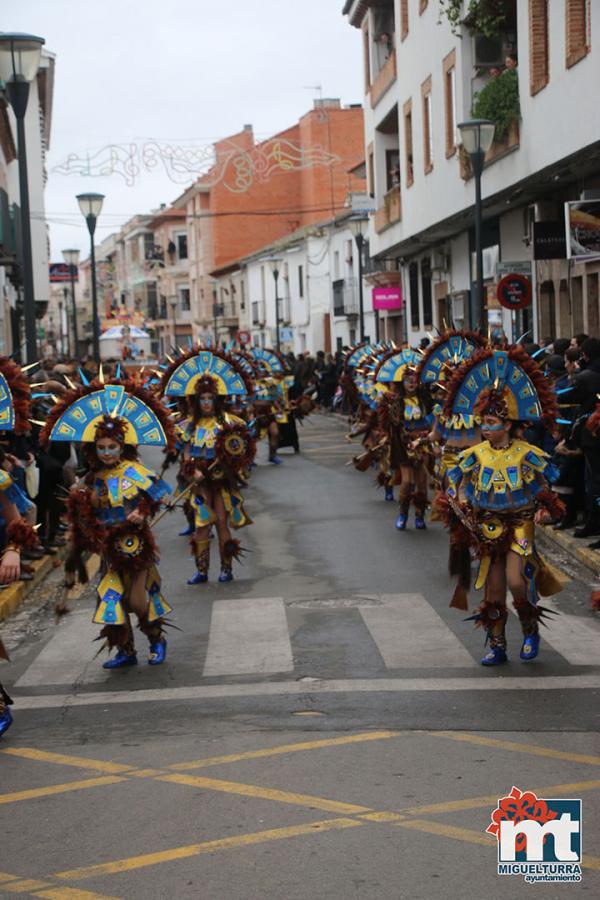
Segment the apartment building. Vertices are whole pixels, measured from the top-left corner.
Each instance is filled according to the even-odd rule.
[[[163,206],[148,223],[148,227],[152,230],[154,237],[151,266],[157,284],[157,310],[151,325],[154,339],[158,342],[158,351],[161,356],[169,352],[171,346],[187,346],[193,337],[192,316],[189,279],[188,235],[185,208],[175,202],[170,207]]]
[[[23,279],[21,253],[20,214],[20,200],[16,140],[16,119],[0,86],[0,354],[12,354],[22,341],[23,321],[22,299],[23,295]],[[34,291],[37,318],[41,319],[45,314],[50,298],[49,265],[49,238],[45,215],[44,191],[47,180],[46,155],[50,145],[54,83],[55,55],[43,49],[37,75],[30,84],[29,99],[24,123],[27,149],[27,164],[31,218],[31,236]]]
[[[600,144],[596,120],[595,86],[600,76],[600,8],[586,0],[506,0],[496,25],[483,34],[477,12],[485,12],[485,0],[470,9],[463,3],[464,19],[453,27],[435,0],[348,0],[342,9],[351,25],[362,30],[365,95],[364,114],[368,188],[376,211],[370,220],[369,239],[373,283],[400,285],[404,300],[403,331],[411,343],[446,321],[461,326],[474,325],[474,185],[469,162],[460,145],[457,124],[474,116],[496,120],[496,138],[487,156],[482,178],[485,318],[513,338],[528,329],[542,337],[580,332],[599,333],[598,262],[566,259],[564,224],[564,202],[600,198]],[[517,313],[500,307],[495,288],[503,264],[531,272],[534,305]]]

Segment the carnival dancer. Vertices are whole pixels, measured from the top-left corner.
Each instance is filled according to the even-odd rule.
[[[506,593],[508,585],[522,627],[523,639],[520,656],[525,661],[534,660],[539,650],[539,623],[547,611],[538,603],[538,593],[548,597],[563,588],[555,574],[538,552],[535,543],[535,511],[541,507],[555,513],[562,504],[548,486],[556,474],[547,454],[522,439],[521,434],[528,423],[540,422],[553,431],[557,411],[555,395],[540,368],[517,344],[508,350],[480,349],[459,367],[450,383],[443,415],[449,417],[461,414],[480,416],[483,442],[460,452],[456,466],[448,473],[447,502],[444,509],[455,551],[452,574],[459,574],[459,581],[450,606],[467,609],[467,591],[470,585],[471,552],[480,560],[475,588],[484,588],[484,599],[471,619],[486,630],[489,649],[480,662],[487,667],[507,661],[505,626],[507,619]]]
[[[364,450],[360,455],[353,457],[352,463],[358,471],[365,471],[376,464],[379,469],[376,479],[376,485],[384,487],[384,499],[389,502],[394,502],[393,473],[390,468],[389,437],[380,426],[380,420],[378,412],[381,399],[388,390],[388,386],[375,382],[375,372],[382,358],[391,351],[390,344],[372,346],[361,344],[358,350],[351,353],[346,361],[347,371],[353,387],[353,395],[356,401],[353,413],[350,418],[350,429],[347,435],[348,441],[361,436]],[[345,390],[349,389],[348,382]]]
[[[21,552],[36,546],[38,542],[36,530],[23,519],[19,511],[23,502],[23,493],[7,472],[0,467],[0,584],[7,585],[19,579],[21,575]],[[0,431],[12,433],[18,435],[28,433],[31,429],[29,418],[31,393],[29,384],[21,368],[13,360],[0,356]],[[13,722],[10,706],[12,701],[0,682],[0,736],[6,732]],[[0,638],[0,659],[8,660],[8,655]]]
[[[149,665],[159,665],[165,660],[167,644],[164,634],[165,618],[172,609],[161,593],[161,582],[158,570],[158,549],[151,530],[151,519],[171,488],[138,459],[138,446],[174,447],[174,431],[168,412],[159,401],[131,381],[112,380],[105,383],[101,370],[98,378],[71,389],[54,407],[40,435],[41,442],[58,441],[80,442],[87,472],[71,489],[67,501],[69,525],[68,555],[65,563],[66,585],[71,586],[77,578],[83,583],[88,580],[82,555],[86,551],[99,554],[102,561],[102,576],[98,588],[98,600],[93,622],[102,626],[99,638],[110,651],[115,647],[118,653],[103,664],[104,669],[115,669],[138,664],[130,618],[131,612],[137,617],[139,628],[149,640]]]
[[[432,411],[435,418],[434,425],[428,437],[437,458],[435,473],[437,482],[441,487],[445,484],[447,472],[456,466],[459,453],[466,448],[480,442],[481,436],[478,422],[473,414],[461,412],[447,417],[443,411],[448,382],[460,364],[465,360],[471,357],[476,350],[487,346],[487,340],[480,333],[448,329],[420,352],[421,358],[417,372],[420,384],[429,387],[434,405]]]
[[[245,511],[240,488],[246,485],[246,473],[255,455],[255,442],[245,421],[225,410],[227,397],[245,396],[253,389],[245,371],[223,352],[197,348],[183,355],[168,368],[163,377],[162,390],[166,397],[187,397],[190,405],[190,415],[178,428],[184,463],[183,473],[187,481],[195,518],[195,531],[191,541],[197,570],[187,583],[195,585],[207,582],[210,559],[211,526],[216,527],[221,560],[220,583],[233,581],[232,564],[243,553],[239,540],[232,538],[231,529],[241,529],[252,521]]]
[[[392,472],[392,484],[399,484],[399,512],[396,522],[396,528],[401,531],[406,530],[411,500],[415,508],[415,526],[417,530],[426,530],[425,513],[427,504],[428,468],[431,464],[430,454],[426,439],[433,423],[430,400],[427,389],[419,385],[417,375],[418,355],[411,349],[405,348],[400,351],[392,352],[384,356],[375,373],[375,381],[388,386],[389,390],[382,398],[379,406],[380,428],[389,435],[389,465]]]

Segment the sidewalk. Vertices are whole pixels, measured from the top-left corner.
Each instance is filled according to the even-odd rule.
[[[47,576],[52,570],[61,567],[65,548],[60,548],[61,552],[56,555],[48,555],[40,559],[28,563],[33,569],[33,579],[26,581],[18,581],[0,590],[0,622],[4,621],[17,610],[27,597]]]
[[[562,548],[597,575],[600,575],[600,552],[590,549],[585,540],[583,539],[574,538],[571,533],[563,531],[556,531],[551,525],[541,525],[540,527],[544,534],[549,540]],[[598,540],[600,536],[595,536],[591,542]]]

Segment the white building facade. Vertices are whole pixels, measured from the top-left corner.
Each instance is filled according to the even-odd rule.
[[[362,29],[365,79],[365,148],[369,189],[376,211],[370,221],[369,242],[374,269],[381,284],[392,277],[402,284],[405,306],[404,332],[411,344],[445,322],[474,327],[474,182],[457,133],[457,124],[476,115],[479,91],[479,117],[498,117],[496,140],[487,156],[482,178],[484,267],[486,320],[513,337],[529,328],[539,337],[567,336],[580,331],[599,334],[598,281],[600,267],[597,262],[570,265],[564,258],[534,260],[534,240],[540,224],[560,230],[565,201],[593,197],[600,188],[600,151],[595,92],[589,88],[600,79],[600,11],[594,3],[565,0],[506,0],[504,20],[492,35],[481,35],[473,18],[453,29],[435,0],[348,0],[343,10],[352,26]],[[502,309],[496,298],[497,262],[532,267],[533,306],[518,313]],[[504,91],[509,113],[503,120],[492,100]]]

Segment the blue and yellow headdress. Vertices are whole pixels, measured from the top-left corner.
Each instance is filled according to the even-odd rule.
[[[199,390],[212,387],[214,393],[224,396],[244,396],[251,391],[251,379],[240,364],[230,356],[217,350],[196,348],[185,353],[178,359],[172,362],[162,378],[161,393],[173,397],[191,396],[197,394]]]
[[[530,422],[542,421],[550,431],[554,430],[558,411],[555,392],[539,366],[520,345],[515,345],[508,350],[482,349],[475,353],[459,367],[449,384],[444,409],[445,416],[476,413],[480,416],[490,414],[513,421]]]
[[[175,442],[174,429],[168,411],[158,399],[141,387],[128,380],[112,380],[106,384],[101,376],[92,382],[77,387],[71,382],[71,389],[53,407],[40,434],[42,445],[52,441],[94,442],[99,436],[110,436],[123,443],[136,446],[143,445],[173,447]]]
[[[391,353],[384,357],[379,364],[375,372],[375,381],[382,383],[402,382],[408,368],[416,369],[419,363],[419,355],[413,350],[409,348],[403,348],[402,350]]]
[[[487,340],[480,334],[476,332],[460,331],[452,329],[445,332],[432,342],[425,350],[421,351],[421,358],[418,371],[419,380],[421,384],[437,384],[449,381],[460,364],[467,359],[471,357],[476,350],[487,346]]]
[[[288,368],[282,356],[275,351],[258,347],[249,347],[247,353],[255,360],[265,366],[270,374],[276,376],[282,376],[288,374]]]
[[[29,417],[30,411],[31,389],[19,365],[7,357],[0,357],[0,431],[11,431],[21,435],[31,429]]]

